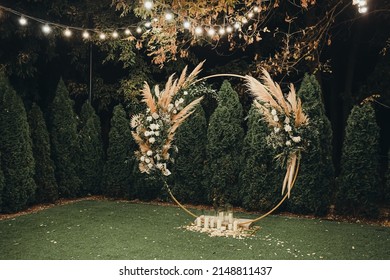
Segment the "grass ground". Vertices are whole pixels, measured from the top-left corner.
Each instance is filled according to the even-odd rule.
[[[193,219],[176,207],[109,201],[82,201],[71,204],[58,206],[35,213],[0,221],[0,259],[130,259],[386,259],[390,259],[390,228],[386,227],[291,217],[270,216],[260,222],[261,229],[251,238],[239,239],[220,237],[210,237],[202,233],[186,231],[180,227],[191,222]],[[246,218],[247,214],[237,215]]]

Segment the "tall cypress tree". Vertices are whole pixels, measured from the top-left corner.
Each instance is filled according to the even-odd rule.
[[[101,133],[101,126],[100,121],[93,108],[89,102],[85,102],[82,107],[80,115],[80,129],[79,133],[80,137],[80,157],[79,176],[82,181],[81,193],[84,195],[89,194],[97,194],[101,193],[101,181],[104,163],[104,154]]]
[[[55,179],[54,170],[54,164],[51,158],[51,150],[49,134],[47,128],[42,112],[38,105],[34,103],[29,113],[28,117],[31,133],[33,153],[35,161],[35,181],[37,185],[36,198],[36,202],[55,202],[58,198],[58,187]]]
[[[208,194],[209,198],[213,203],[216,206],[226,203],[237,204],[240,202],[238,186],[238,178],[240,169],[241,155],[241,151],[244,134],[242,126],[243,114],[243,110],[237,94],[232,88],[228,81],[224,81],[218,94],[218,106],[210,118],[208,130],[208,137],[206,150],[207,156],[207,160]]]
[[[175,162],[172,173],[174,178],[174,183],[172,188],[173,192],[177,198],[184,202],[199,203],[205,202],[206,198],[205,189],[203,183],[203,170],[206,152],[207,132],[207,125],[204,111],[201,105],[198,105],[195,112],[181,125],[176,134],[175,139],[175,143],[178,149],[178,153]]]
[[[0,130],[1,134],[0,141],[0,151],[2,155],[1,164],[5,179],[5,185],[3,191],[3,212],[15,212],[25,208],[28,204],[33,202],[36,186],[33,178],[35,166],[32,149],[32,144],[30,136],[30,132],[27,120],[27,116],[24,105],[21,99],[11,87],[7,79],[4,74],[0,74]]]
[[[256,107],[252,106],[249,112],[248,125],[248,130],[244,140],[242,155],[243,156],[240,175],[240,188],[242,199],[243,207],[249,210],[257,210],[266,211],[271,209],[281,198],[282,172],[274,160],[274,155],[272,149],[267,144],[266,138],[269,133],[268,124],[262,119],[262,115]]]
[[[131,184],[131,180],[134,162],[134,146],[130,128],[129,121],[126,117],[126,114],[122,105],[118,105],[114,107],[113,116],[111,120],[111,128],[109,134],[109,146],[107,152],[107,160],[104,169],[104,181],[103,185],[104,193],[108,196],[118,198],[127,198],[133,191]]]
[[[323,215],[327,212],[330,202],[331,193],[333,189],[334,169],[332,158],[332,131],[330,122],[325,113],[325,109],[323,104],[321,88],[314,75],[305,75],[297,95],[301,98],[304,110],[308,115],[310,119],[310,145],[307,150],[303,153],[298,177],[291,196],[288,202],[290,211],[297,213]]]
[[[77,132],[77,127],[78,123],[77,116],[73,109],[73,101],[70,99],[68,91],[62,79],[61,79],[57,87],[56,94],[51,106],[50,124],[52,151],[52,155],[55,165],[55,173],[60,197],[65,198],[75,197],[79,195],[81,181],[79,179],[77,170],[79,162],[79,144]]]
[[[4,187],[5,181],[4,174],[1,167],[1,152],[0,155],[0,214],[2,211],[2,195]]]
[[[375,112],[370,103],[366,103],[360,106],[354,106],[348,118],[343,145],[341,164],[341,172],[338,181],[338,190],[336,204],[337,213],[352,214],[356,216],[365,216],[374,217],[378,215],[378,203],[380,192],[378,168],[379,128],[376,123]]]

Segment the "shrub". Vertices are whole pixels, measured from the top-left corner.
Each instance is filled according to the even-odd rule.
[[[208,197],[213,203],[216,206],[227,203],[234,204],[239,204],[238,176],[240,171],[241,151],[244,134],[242,126],[243,115],[242,108],[237,94],[232,88],[228,81],[224,81],[218,94],[218,106],[211,116],[207,134],[207,144],[206,148],[207,164],[206,176],[207,180]]]
[[[357,216],[363,216],[374,217],[378,215],[378,208],[377,204],[379,196],[378,153],[379,146],[378,142],[379,134],[379,128],[376,123],[374,110],[371,104],[367,103],[360,106],[354,106],[348,118],[343,145],[341,163],[341,172],[338,181],[338,189],[336,205],[337,213],[350,214]]]
[[[27,120],[27,116],[24,105],[21,99],[11,87],[6,77],[0,73],[0,140],[1,166],[4,173],[5,181],[2,200],[3,200],[2,206],[3,212],[15,212],[24,209],[28,204],[33,203],[36,186],[33,178],[35,169],[30,132]]]
[[[32,144],[33,144],[32,148],[35,161],[35,174],[34,176],[37,187],[35,199],[37,203],[48,202],[55,202],[58,198],[58,187],[55,179],[54,170],[54,164],[51,158],[51,151],[49,134],[47,128],[42,112],[39,106],[34,103],[29,113],[28,118],[31,132]]]
[[[62,79],[61,79],[58,84],[55,97],[51,105],[50,112],[50,130],[52,149],[52,155],[55,165],[55,174],[58,186],[59,196],[65,198],[75,197],[79,195],[81,182],[78,175],[79,154],[80,150],[77,132],[78,120],[73,108],[73,101],[70,99],[68,91]]]

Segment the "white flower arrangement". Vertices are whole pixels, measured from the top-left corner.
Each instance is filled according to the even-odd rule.
[[[185,67],[178,79],[173,79],[174,75],[170,76],[164,88],[161,92],[157,84],[154,88],[154,94],[146,82],[142,91],[143,101],[146,105],[146,109],[144,113],[133,116],[130,123],[133,130],[132,135],[139,147],[135,154],[139,161],[139,168],[141,172],[161,174],[168,177],[171,173],[167,166],[174,161],[172,155],[172,148],[176,148],[173,143],[175,132],[185,119],[189,117],[194,111],[195,106],[199,104],[203,97],[198,98],[186,105],[189,93],[185,88],[189,87],[201,70],[202,62],[188,76],[186,75],[187,67]],[[179,96],[181,92],[186,98]]]

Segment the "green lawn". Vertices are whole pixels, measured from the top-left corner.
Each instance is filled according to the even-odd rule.
[[[390,228],[375,226],[290,217],[270,216],[260,222],[261,228],[254,237],[243,239],[220,237],[210,237],[205,234],[183,230],[180,227],[189,223],[193,219],[176,207],[136,204],[125,202],[101,201],[84,201],[56,207],[10,220],[0,221],[0,259],[177,259],[390,259]]]

